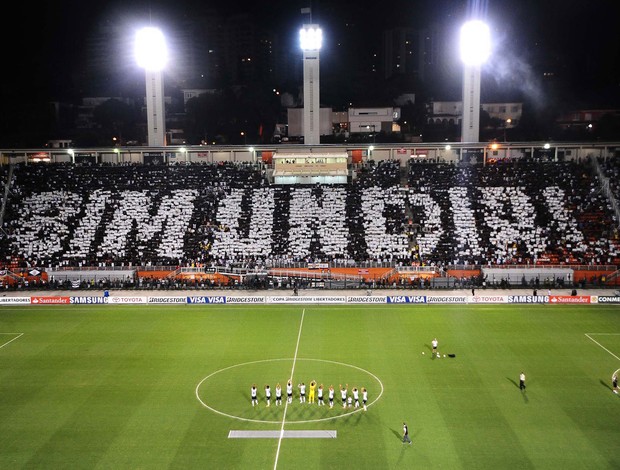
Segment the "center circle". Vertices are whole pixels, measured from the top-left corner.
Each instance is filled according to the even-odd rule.
[[[196,398],[204,407],[217,414],[241,421],[261,423],[281,424],[286,403],[286,385],[293,363],[295,363],[294,377],[304,377],[293,382],[293,402],[288,405],[286,420],[287,424],[318,422],[338,419],[362,411],[363,407],[342,409],[339,385],[349,384],[349,396],[353,387],[357,387],[361,394],[361,387],[367,388],[369,396],[368,408],[381,398],[384,388],[380,379],[369,371],[354,365],[330,360],[306,358],[280,358],[246,362],[237,364],[220,369],[203,378],[197,385],[195,391]],[[299,392],[297,385],[302,382],[308,384],[312,379],[324,385],[324,407],[299,403]],[[255,383],[259,392],[259,405],[252,407],[250,400],[250,387]],[[282,406],[275,406],[275,383],[280,383],[282,390]],[[271,404],[267,408],[264,393],[264,383],[269,383],[271,390]],[[328,389],[329,385],[334,385],[334,409],[329,409],[328,400]],[[287,368],[282,367],[282,362],[288,362],[291,366]],[[308,412],[317,417],[311,419],[307,418]],[[251,367],[251,371],[243,370]]]

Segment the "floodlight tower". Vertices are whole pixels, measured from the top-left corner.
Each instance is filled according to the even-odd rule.
[[[480,109],[481,67],[490,55],[490,34],[489,27],[481,21],[474,20],[466,23],[462,26],[460,34],[460,45],[461,59],[464,65],[463,86],[463,104],[461,142],[479,142]]]
[[[165,125],[164,90],[163,71],[168,57],[165,39],[160,29],[152,27],[145,27],[137,32],[136,36],[135,49],[136,58],[139,66],[145,69],[147,114],[148,146],[155,147],[165,145],[165,136],[166,132]]]
[[[300,45],[303,52],[303,80],[304,96],[303,123],[304,143],[312,145],[320,144],[320,129],[319,125],[320,107],[319,53],[322,43],[322,31],[316,24],[305,24],[300,31]]]

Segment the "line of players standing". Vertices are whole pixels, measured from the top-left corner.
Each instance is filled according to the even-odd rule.
[[[362,406],[365,412],[367,410],[368,392],[364,386],[359,390],[354,386],[350,396],[348,390],[348,383],[344,386],[339,384],[342,407],[345,408],[349,407],[358,408]],[[325,405],[324,399],[325,391],[323,384],[317,385],[316,381],[312,380],[307,388],[304,382],[298,384],[299,394],[299,403],[306,403],[306,390],[308,387],[308,403],[312,404],[316,402],[319,407]],[[275,390],[275,405],[278,406],[282,404],[282,397],[283,391],[280,383],[277,383]],[[287,403],[292,403],[293,399],[293,385],[290,379],[286,385],[286,397]],[[253,384],[251,388],[251,398],[252,406],[258,406],[258,392],[256,384]],[[327,391],[327,399],[331,409],[334,405],[335,389],[331,384]],[[272,392],[269,385],[265,385],[265,393],[266,407],[271,405]],[[362,404],[360,406],[360,391]]]

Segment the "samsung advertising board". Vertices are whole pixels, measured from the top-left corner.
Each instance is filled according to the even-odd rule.
[[[98,296],[70,296],[70,304],[108,304],[108,297]]]
[[[509,303],[532,304],[540,303],[543,304],[549,302],[549,296],[519,295],[511,295],[507,297],[508,304]]]

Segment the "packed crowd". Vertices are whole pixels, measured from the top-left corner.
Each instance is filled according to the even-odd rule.
[[[260,270],[269,265],[297,262],[379,262],[393,265],[534,264],[620,264],[620,243],[615,215],[588,162],[519,162],[488,165],[417,164],[409,167],[404,186],[399,161],[370,162],[356,169],[350,185],[268,186],[263,169],[252,165],[232,163],[185,165],[81,165],[58,164],[18,166],[13,173],[0,240],[0,259],[5,267],[16,260],[24,266],[54,267],[192,265],[239,267]],[[4,187],[8,173],[4,167],[0,176]]]

